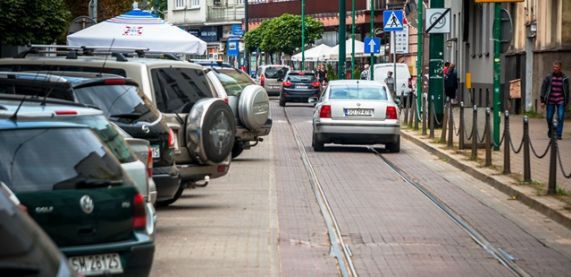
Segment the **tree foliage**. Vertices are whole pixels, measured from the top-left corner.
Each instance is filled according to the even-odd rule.
[[[64,1],[65,0],[1,0],[0,5],[0,40],[0,44],[13,45],[22,45],[30,43],[36,43],[41,44],[52,43],[61,35],[67,31],[68,23],[70,17],[70,13]]]
[[[258,48],[263,51],[270,53],[277,53],[282,52],[288,54],[292,54],[296,49],[301,47],[301,43],[302,23],[301,16],[288,14],[287,13],[275,18],[265,21],[257,28],[245,34],[245,38],[246,46],[251,50]],[[308,16],[305,19],[305,43],[309,44],[320,38],[323,32],[323,23]]]

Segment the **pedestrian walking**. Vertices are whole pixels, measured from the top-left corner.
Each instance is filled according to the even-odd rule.
[[[317,68],[317,75],[319,82],[323,85],[321,86],[325,86],[327,81],[327,72],[325,67],[323,64],[319,64]]]
[[[548,136],[551,136],[554,113],[557,112],[557,127],[556,131],[557,137],[561,141],[563,129],[565,108],[569,102],[569,78],[561,70],[562,63],[559,61],[555,61],[552,66],[552,73],[546,76],[542,83],[541,90],[541,107],[544,108],[547,104],[546,113],[546,118],[548,126]]]
[[[392,70],[387,72],[387,76],[384,80],[385,83],[388,87],[391,94],[394,100],[395,99],[396,101],[395,86],[395,81],[393,77],[392,78],[393,74]]]
[[[447,71],[446,77],[444,81],[445,85],[445,94],[449,99],[453,104],[455,101],[456,93],[458,86],[458,79],[457,74],[455,68],[455,64],[450,64]]]
[[[369,68],[369,64],[365,64],[364,67],[363,71],[361,72],[360,79],[362,80],[366,80],[368,79],[368,75],[370,74]]]

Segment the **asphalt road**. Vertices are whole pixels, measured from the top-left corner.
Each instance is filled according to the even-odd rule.
[[[214,180],[205,188],[187,190],[181,199],[169,207],[158,210],[157,245],[152,276],[339,276],[342,271],[331,252],[330,230],[324,217],[327,213],[320,204],[314,180],[302,158],[304,151],[336,222],[357,274],[363,276],[514,276],[513,269],[501,264],[494,255],[499,253],[523,275],[542,276],[566,276],[571,269],[571,231],[449,165],[403,139],[400,153],[385,153],[381,144],[374,147],[378,154],[365,147],[330,146],[325,152],[316,153],[311,150],[311,106],[302,104],[280,108],[274,100],[272,106],[273,127],[270,136],[256,147],[246,151],[233,162],[227,176]],[[436,206],[427,193],[442,206]],[[296,135],[302,146],[296,143]]]

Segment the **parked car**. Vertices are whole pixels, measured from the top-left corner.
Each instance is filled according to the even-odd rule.
[[[275,96],[280,94],[281,90],[281,83],[283,79],[290,69],[289,66],[283,65],[263,65],[258,68],[256,76],[256,83],[263,87],[267,92],[269,96]]]
[[[398,98],[402,96],[407,97],[411,91],[408,87],[408,81],[411,76],[408,65],[403,63],[396,63],[396,82],[395,93]],[[393,72],[393,78],[395,77],[394,73],[394,69],[395,65],[392,63],[383,63],[379,64],[374,64],[374,73],[373,80],[378,81],[384,83],[385,78],[387,78],[389,71]],[[395,99],[396,101],[400,101],[400,99]],[[370,80],[370,75],[368,77]]]
[[[285,106],[287,102],[298,102],[307,103],[310,98],[319,98],[321,91],[321,84],[318,80],[314,72],[306,71],[289,71],[283,80],[281,94],[280,92],[279,104],[281,107]]]
[[[209,66],[205,65],[212,69],[207,75],[218,95],[228,102],[236,120],[236,133],[235,142],[232,151],[232,157],[234,158],[240,155],[244,149],[248,149],[258,144],[258,142],[263,141],[262,137],[269,135],[272,125],[272,121],[270,117],[269,99],[264,88],[255,84],[253,80],[244,72],[234,68],[222,66]]]
[[[209,179],[216,178],[226,175],[230,166],[232,148],[234,140],[235,126],[232,112],[226,103],[216,98],[215,93],[206,79],[204,69],[199,65],[177,60],[133,57],[129,57],[130,53],[122,53],[109,48],[101,50],[105,52],[113,52],[113,57],[106,55],[93,55],[97,49],[86,49],[84,54],[72,55],[77,51],[70,51],[68,57],[33,57],[10,59],[0,59],[0,70],[19,71],[45,71],[49,72],[64,71],[75,71],[114,74],[130,78],[138,84],[142,92],[161,113],[164,117],[169,128],[173,129],[174,158],[184,183],[193,185],[197,183],[207,184]]]
[[[326,90],[315,107],[313,115],[313,127],[312,146],[315,151],[323,151],[325,143],[348,144],[385,144],[387,150],[394,152],[400,152],[400,122],[398,117],[399,111],[398,107],[392,98],[386,85],[375,81],[357,80],[339,80],[330,82]]]
[[[2,182],[0,182],[0,246],[0,276],[28,276],[49,277],[54,276],[59,277],[76,276],[64,255],[59,251],[57,247],[45,233],[29,216],[20,206],[20,202],[10,189]]]
[[[140,93],[135,82],[121,77],[99,77],[89,78],[85,76],[62,76],[39,73],[13,72],[0,72],[0,94],[26,95],[40,97],[47,97],[72,101],[100,108],[104,115],[127,132],[138,138],[147,140],[151,143],[153,163],[152,173],[154,180],[158,187],[157,196],[158,204],[169,204],[177,200],[184,188],[181,184],[180,177],[174,161],[174,150],[173,133],[167,126],[165,121],[146,97]],[[48,111],[47,116],[51,116],[52,111]]]
[[[147,219],[144,196],[138,192],[130,178],[126,177],[117,159],[88,126],[59,122],[29,122],[10,119],[1,119],[0,127],[0,181],[4,182],[16,195],[32,217],[51,238],[68,258],[72,267],[78,272],[85,275],[108,274],[148,275],[152,264],[155,246],[153,237],[146,232]]]

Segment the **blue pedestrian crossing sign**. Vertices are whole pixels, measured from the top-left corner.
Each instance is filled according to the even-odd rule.
[[[402,31],[403,29],[403,22],[404,14],[402,10],[385,10],[383,14],[383,27],[384,31],[388,32],[393,31]]]
[[[367,54],[376,54],[380,53],[380,49],[381,43],[380,38],[374,37],[366,37],[364,41],[364,53]]]

